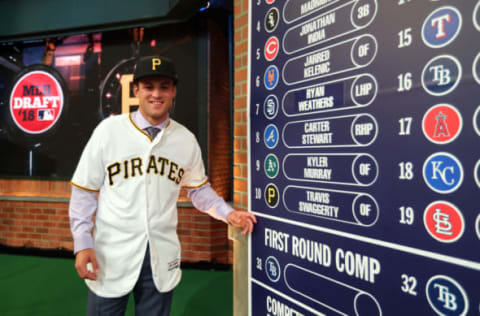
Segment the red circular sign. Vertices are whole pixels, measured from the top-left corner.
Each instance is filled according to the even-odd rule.
[[[11,93],[9,106],[11,116],[17,127],[23,131],[30,134],[40,134],[45,132],[52,128],[58,120],[62,112],[64,105],[64,98],[63,91],[59,82],[48,72],[36,70],[28,73],[22,76],[16,83]]]
[[[460,133],[462,126],[462,117],[456,108],[451,105],[445,104],[439,104],[430,108],[423,117],[422,126],[423,131],[428,140],[437,144],[446,144],[452,142]]]
[[[465,226],[463,216],[456,206],[446,201],[436,201],[427,206],[424,213],[424,225],[430,235],[439,242],[450,243],[459,239],[463,234]]]
[[[276,0],[265,0],[267,4],[273,4],[275,1]]]
[[[265,45],[264,52],[265,57],[267,61],[271,61],[275,59],[278,54],[279,50],[279,41],[277,37],[273,36],[272,35],[267,41]]]

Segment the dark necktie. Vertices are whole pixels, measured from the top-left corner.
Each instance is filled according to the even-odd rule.
[[[148,127],[144,129],[152,138],[153,139],[155,139],[156,135],[161,131],[159,128],[150,126],[151,127]]]

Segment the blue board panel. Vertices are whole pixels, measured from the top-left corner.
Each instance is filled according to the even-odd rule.
[[[251,284],[250,315],[283,315],[275,309],[292,309],[306,315],[473,315],[480,314],[480,202],[480,80],[480,0],[455,2],[399,0],[390,1],[368,0],[256,0],[250,2],[249,152],[250,158],[250,208],[260,219],[250,243]],[[330,263],[309,261],[308,254],[315,248],[318,256],[330,256]]]

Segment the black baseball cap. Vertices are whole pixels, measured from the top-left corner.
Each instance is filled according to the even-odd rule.
[[[171,78],[176,85],[178,78],[176,72],[174,63],[170,60],[164,57],[160,56],[148,56],[146,57],[142,57],[137,60],[134,71],[134,82],[136,82],[140,79],[144,77],[151,76],[161,76]]]

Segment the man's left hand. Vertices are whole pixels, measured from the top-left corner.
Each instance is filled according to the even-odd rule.
[[[239,227],[243,228],[243,230],[241,234],[244,235],[253,231],[254,224],[258,223],[257,222],[255,215],[249,212],[245,211],[237,211],[239,210],[231,212],[227,215],[227,219],[228,223],[235,227]]]

